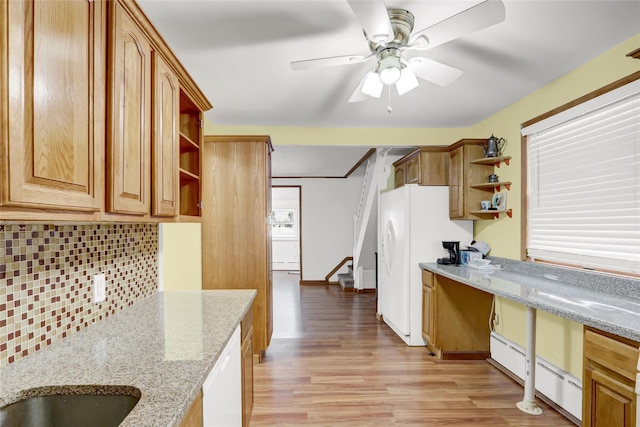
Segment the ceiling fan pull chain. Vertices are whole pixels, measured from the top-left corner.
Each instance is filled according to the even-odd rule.
[[[388,90],[388,106],[387,111],[390,115],[391,114],[393,110],[392,111],[391,100],[391,86],[387,86]]]

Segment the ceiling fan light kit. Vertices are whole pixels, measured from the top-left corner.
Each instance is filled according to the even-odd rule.
[[[400,63],[399,57],[397,57],[392,53],[387,53],[387,55],[379,60],[378,73],[380,81],[385,85],[389,86],[397,83],[401,76],[401,69],[402,67]],[[385,49],[381,53],[390,51],[393,49]],[[397,48],[392,50],[397,51]]]
[[[378,63],[374,71],[368,71],[350,98],[348,102],[360,102],[370,97],[379,98],[384,87],[395,85],[400,96],[418,87],[418,78],[443,86],[450,84],[462,75],[462,71],[455,68],[424,57],[414,56],[402,57],[408,51],[424,51],[473,32],[501,22],[505,19],[505,9],[501,0],[487,0],[417,32],[412,35],[415,19],[412,13],[403,9],[387,9],[383,0],[371,1],[347,0],[363,29],[364,35],[369,45],[370,53],[295,61],[291,63],[291,68],[297,70],[338,65],[345,65],[363,62],[375,57]]]

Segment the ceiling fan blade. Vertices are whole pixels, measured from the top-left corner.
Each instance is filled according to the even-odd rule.
[[[371,1],[355,0],[347,0],[350,6],[364,30],[368,39],[378,43],[386,43],[394,40],[394,33],[392,28],[384,1],[380,0]]]
[[[325,67],[343,65],[353,64],[367,61],[369,59],[373,56],[372,54],[364,55],[355,54],[353,55],[349,55],[320,58],[306,60],[294,61],[289,64],[291,68],[296,71]]]
[[[421,36],[425,36],[428,40],[428,48],[432,48],[471,33],[504,21],[505,17],[505,10],[504,5],[501,0],[487,0],[479,4],[463,11],[429,27],[414,33],[410,44],[412,44]]]
[[[348,102],[351,103],[356,102],[360,102],[365,100],[368,99],[368,96],[362,92],[362,88],[369,74],[370,73],[367,73],[360,82],[351,96]]]
[[[442,86],[446,86],[450,84],[463,74],[462,70],[422,57],[415,57],[408,60],[408,67],[414,72],[416,76],[422,79],[436,84]]]

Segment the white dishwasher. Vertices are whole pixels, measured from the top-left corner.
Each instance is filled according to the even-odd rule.
[[[241,363],[240,326],[238,326],[223,351],[203,385],[203,427],[242,427],[242,398]]]

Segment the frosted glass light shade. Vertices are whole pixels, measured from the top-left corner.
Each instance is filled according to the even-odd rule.
[[[383,84],[378,74],[372,71],[367,74],[367,75],[364,81],[361,92],[371,97],[380,98],[383,88]]]
[[[400,79],[397,81],[396,86],[399,95],[403,95],[403,94],[408,92],[415,88],[419,85],[418,81],[414,73],[408,68],[402,68]]]
[[[380,61],[379,66],[379,71],[378,71],[380,80],[383,84],[389,86],[395,84],[401,77],[401,68],[399,60],[395,57],[389,56]]]

